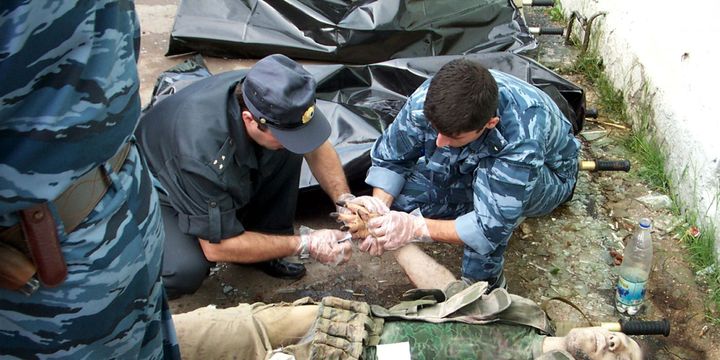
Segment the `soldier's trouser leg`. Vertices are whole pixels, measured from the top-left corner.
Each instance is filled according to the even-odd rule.
[[[247,230],[276,234],[292,234],[299,189],[299,181],[303,156],[284,151],[279,151],[272,154],[270,158],[263,160],[259,166],[264,174],[257,179],[260,186],[248,204],[238,216]]]
[[[232,308],[218,309],[211,307],[205,307],[186,313],[173,315],[173,318],[183,359],[259,359],[266,359],[272,349],[295,344],[306,334],[317,317],[318,305],[306,305],[294,306],[287,304],[267,305],[259,304],[241,304]]]
[[[163,256],[162,276],[164,285],[169,298],[173,299],[185,294],[194,293],[202,284],[214,263],[208,261],[204,256],[197,237],[183,233],[178,226],[178,212],[168,204],[162,204],[161,211],[166,237]]]
[[[484,281],[488,281],[491,286],[502,272],[504,263],[504,253],[507,246],[507,242],[499,246],[491,253],[484,255],[478,253],[468,246],[464,246],[464,254],[462,262],[461,272],[463,278],[471,282]]]
[[[539,169],[536,181],[527,201],[527,206],[523,215],[533,217],[547,215],[560,205],[571,198],[574,190],[577,177],[567,180],[560,178],[555,172],[544,166]]]
[[[522,218],[517,221],[516,226],[527,216],[541,216],[549,213],[572,196],[576,178],[564,180],[547,167],[541,167],[538,172],[536,182],[527,202],[527,207]],[[491,254],[482,255],[466,246],[464,250],[464,255],[462,265],[462,276],[474,282],[480,280],[492,282],[502,273],[504,261],[504,254],[509,238],[502,243]]]

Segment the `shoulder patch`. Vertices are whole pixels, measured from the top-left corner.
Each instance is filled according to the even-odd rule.
[[[234,141],[229,136],[220,149],[214,157],[210,160],[208,165],[219,175],[223,173],[234,153],[235,147]]]

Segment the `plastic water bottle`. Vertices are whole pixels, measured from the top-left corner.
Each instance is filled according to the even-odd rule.
[[[647,283],[652,266],[653,250],[651,234],[651,223],[649,219],[643,218],[640,221],[637,229],[626,246],[617,284],[616,289],[616,308],[621,313],[627,312],[628,315],[635,315],[640,309],[645,297]]]

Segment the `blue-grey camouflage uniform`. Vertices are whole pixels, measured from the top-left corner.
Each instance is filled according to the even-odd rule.
[[[365,181],[370,185],[381,189],[395,197],[393,208],[408,212],[418,207],[425,217],[439,219],[455,219],[455,228],[465,247],[462,271],[463,276],[471,280],[486,280],[499,276],[503,265],[503,254],[512,231],[524,217],[546,215],[570,197],[576,181],[579,143],[571,133],[571,125],[551,99],[536,87],[510,75],[490,70],[498,85],[499,91],[498,115],[501,119],[496,127],[484,132],[481,137],[461,148],[436,147],[437,132],[426,119],[423,108],[430,80],[422,84],[411,96],[394,121],[376,142],[371,151],[372,165]]]
[[[56,198],[78,177],[111,158],[131,137],[140,112],[139,85],[136,64],[139,46],[139,25],[132,1],[8,1],[0,2],[0,206],[0,226],[8,227],[18,223],[17,211]],[[131,359],[179,358],[175,334],[160,277],[163,232],[157,199],[145,164],[134,146],[120,170],[109,175],[112,184],[98,204],[75,230],[66,235],[62,222],[56,221],[61,248],[68,268],[67,280],[55,288],[42,287],[30,297],[0,288],[0,357],[18,358]],[[50,210],[56,213],[56,207],[50,202]]]

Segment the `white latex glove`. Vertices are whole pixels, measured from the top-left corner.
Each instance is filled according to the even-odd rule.
[[[336,266],[344,263],[348,261],[352,254],[352,244],[348,233],[337,230],[326,229],[320,230],[313,230],[304,226],[300,228],[301,238],[301,242],[296,252],[302,258],[305,251],[314,259],[323,264]]]
[[[387,205],[378,198],[370,196],[359,196],[343,202],[343,210],[336,213],[331,213],[330,216],[336,218],[338,222],[342,222],[345,226],[340,230],[346,230],[350,232],[354,240],[363,240],[366,235],[365,228],[365,223],[370,217],[385,214],[390,211]]]
[[[366,252],[373,256],[381,256],[384,252],[384,248],[373,235],[368,236],[359,243],[359,249],[364,252]]]
[[[353,194],[349,193],[342,193],[338,198],[336,202],[348,202],[356,198]],[[336,211],[340,214],[350,214],[351,212],[350,210],[343,206],[337,205],[336,203]]]
[[[385,250],[395,250],[411,242],[422,242],[431,241],[426,223],[419,210],[417,209],[412,212],[408,213],[397,211],[391,211],[382,216],[370,219],[367,224],[370,231],[376,238],[381,247]]]
[[[382,215],[387,214],[390,210],[388,207],[388,205],[378,198],[371,196],[360,196],[350,200],[346,202],[348,203],[360,205],[366,208],[370,213],[374,213]]]

